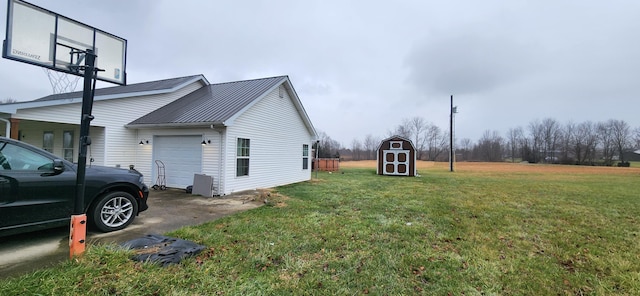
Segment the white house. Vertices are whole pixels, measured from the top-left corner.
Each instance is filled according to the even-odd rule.
[[[193,183],[195,173],[213,177],[213,194],[222,195],[245,190],[278,186],[311,179],[310,150],[318,135],[288,77],[283,76],[215,84],[210,84],[203,75],[190,76],[100,89],[95,91],[90,134],[92,142],[88,149],[87,162],[93,165],[128,167],[132,165],[143,174],[148,185],[163,184],[168,187],[183,188]],[[32,101],[0,105],[0,135],[16,138],[47,150],[68,160],[77,161],[82,92],[52,95]]]

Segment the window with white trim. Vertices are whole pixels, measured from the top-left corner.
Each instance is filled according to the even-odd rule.
[[[309,145],[305,144],[303,144],[303,159],[302,157],[303,163],[302,168],[303,170],[307,170],[308,168],[309,160],[308,162],[309,152]]]
[[[250,145],[250,140],[243,138],[237,138],[237,153],[236,172],[236,176],[249,176],[249,167]]]
[[[53,153],[54,139],[54,133],[51,131],[44,131],[43,134],[43,150]]]
[[[72,131],[63,131],[63,155],[64,159],[73,162],[74,152],[74,132]]]

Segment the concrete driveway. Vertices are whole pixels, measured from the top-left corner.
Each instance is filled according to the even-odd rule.
[[[259,191],[248,191],[220,197],[205,197],[188,194],[183,190],[175,189],[168,189],[164,191],[151,190],[148,202],[149,209],[137,216],[133,223],[123,230],[109,233],[101,233],[89,230],[87,234],[88,245],[106,243],[120,243],[149,234],[162,234],[185,226],[196,225],[242,211],[256,208],[262,205]],[[69,259],[68,227],[47,230],[0,238],[0,278],[4,278],[16,276],[58,263]]]

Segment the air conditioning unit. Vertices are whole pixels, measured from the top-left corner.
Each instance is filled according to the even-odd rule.
[[[205,174],[194,174],[194,178],[192,192],[193,195],[200,195],[209,197],[213,197],[215,190],[213,181],[213,177]]]

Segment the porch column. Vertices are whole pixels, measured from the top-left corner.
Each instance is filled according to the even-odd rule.
[[[12,118],[9,119],[11,128],[10,129],[10,138],[19,140],[21,139],[18,139],[19,135],[19,125],[20,119]]]

